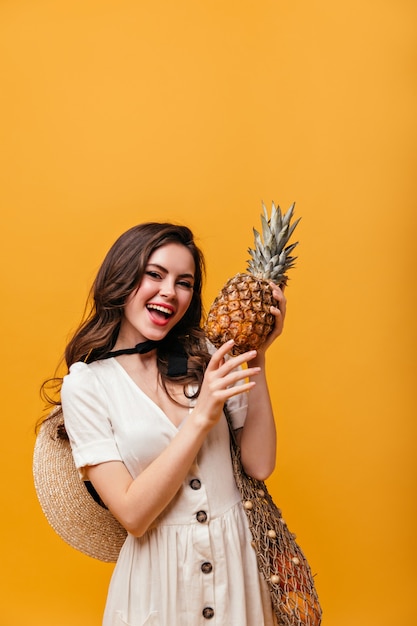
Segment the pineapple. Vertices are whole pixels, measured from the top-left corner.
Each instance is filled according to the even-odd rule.
[[[254,228],[254,249],[248,249],[251,258],[247,263],[247,273],[240,273],[228,280],[210,308],[205,327],[207,338],[217,348],[230,339],[235,341],[233,354],[240,354],[253,349],[257,349],[262,345],[274,326],[274,317],[270,312],[270,307],[278,304],[273,297],[270,282],[280,285],[285,285],[287,281],[286,271],[293,267],[296,259],[291,254],[298,242],[287,245],[290,238],[300,218],[291,224],[295,204],[293,204],[283,216],[279,207],[273,203],[270,219],[265,204],[261,215],[262,237]]]

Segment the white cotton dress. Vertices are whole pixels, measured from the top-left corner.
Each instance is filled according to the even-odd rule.
[[[224,416],[208,435],[177,495],[151,528],[140,539],[128,534],[112,576],[102,626],[271,626],[275,623],[266,586],[260,579],[247,521],[234,480],[230,457],[228,427]],[[75,363],[64,380],[62,391],[62,403],[66,426],[71,442],[75,463],[82,475],[85,466],[121,459],[134,479],[165,449],[179,430],[155,403],[138,387],[115,358],[87,364]],[[243,393],[230,400],[229,408],[236,429],[244,423],[247,401]],[[162,474],[159,478],[161,489],[165,478]]]

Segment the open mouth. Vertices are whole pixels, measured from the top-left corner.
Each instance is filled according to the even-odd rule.
[[[171,318],[174,313],[174,311],[172,308],[161,305],[154,304],[150,303],[146,307],[151,314],[153,318],[158,319],[162,321],[166,321]]]

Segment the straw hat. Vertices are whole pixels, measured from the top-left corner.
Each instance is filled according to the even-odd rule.
[[[96,502],[85,486],[74,464],[69,441],[59,435],[59,429],[63,427],[64,421],[61,407],[56,407],[41,425],[36,441],[33,460],[34,484],[41,507],[50,525],[68,544],[89,556],[108,562],[116,562],[120,550],[126,538],[126,531],[106,508]]]

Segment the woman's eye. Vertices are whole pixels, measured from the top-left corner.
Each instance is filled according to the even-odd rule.
[[[193,289],[193,284],[191,282],[187,281],[178,281],[178,285],[187,289]]]
[[[154,279],[158,279],[162,277],[161,276],[158,272],[150,270],[149,270],[145,272],[148,276]]]

